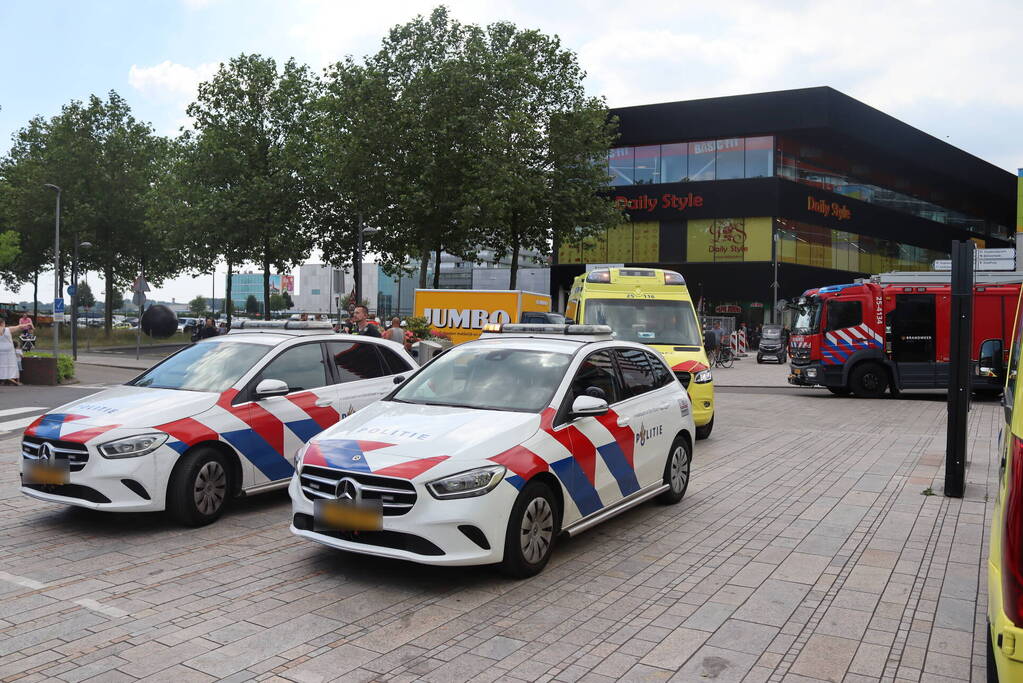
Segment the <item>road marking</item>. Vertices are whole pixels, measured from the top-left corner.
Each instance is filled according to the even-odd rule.
[[[21,407],[23,408],[4,409],[0,411],[0,417],[9,415],[13,415],[21,413],[37,411],[41,411],[50,410],[46,407]]]
[[[13,431],[23,429],[36,420],[38,416],[33,416],[31,417],[18,419],[4,422],[0,422],[0,432],[9,431]]]
[[[75,604],[90,610],[112,618],[120,618],[127,617],[130,613],[112,606],[103,604],[94,599],[88,598],[80,598],[69,601]],[[47,584],[25,577],[10,574],[0,571],[0,581],[2,581],[34,590],[43,590],[49,587]]]

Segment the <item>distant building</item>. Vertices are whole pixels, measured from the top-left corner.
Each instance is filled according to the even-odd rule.
[[[248,272],[244,273],[231,273],[231,298],[235,311],[241,313],[245,311],[246,301],[249,295],[255,296],[262,313],[263,299],[263,272]],[[290,274],[270,274],[270,295],[287,291],[294,300],[295,293],[295,277]]]

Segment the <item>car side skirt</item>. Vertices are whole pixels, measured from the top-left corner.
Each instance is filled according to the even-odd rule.
[[[563,533],[573,537],[604,521],[653,498],[670,488],[669,484],[655,483],[637,491],[629,496],[616,503],[579,520],[564,529]]]

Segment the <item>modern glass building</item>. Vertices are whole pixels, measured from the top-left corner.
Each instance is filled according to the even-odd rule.
[[[590,264],[651,265],[682,271],[695,297],[705,297],[707,313],[727,312],[753,323],[761,322],[773,299],[774,266],[777,261],[780,298],[796,296],[810,287],[847,282],[864,275],[895,270],[930,270],[933,260],[947,257],[951,240],[971,239],[986,247],[1011,247],[1017,182],[1013,175],[833,89],[824,87],[613,109],[619,120],[620,140],[607,159],[613,194],[631,220],[596,237],[559,244],[551,279],[552,295],[564,298],[572,280]]]
[[[231,296],[234,312],[244,314],[247,299],[249,295],[255,296],[262,313],[263,293],[263,272],[250,272],[246,273],[231,273]],[[278,294],[286,290],[293,295],[295,291],[294,276],[288,275],[270,274],[270,294]]]

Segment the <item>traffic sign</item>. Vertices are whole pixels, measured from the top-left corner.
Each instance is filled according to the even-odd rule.
[[[974,267],[976,271],[1013,271],[1016,267],[1016,250],[1011,248],[1000,249],[979,249],[974,252]],[[951,259],[941,259],[933,261],[933,270],[938,271],[951,271]]]
[[[54,322],[65,322],[65,313],[64,298],[55,298],[53,305],[53,316]]]
[[[150,287],[147,282],[142,275],[139,275],[134,282],[132,287],[132,291],[138,293],[142,293],[150,291]]]
[[[73,297],[75,296],[77,291],[77,287],[76,286],[72,284],[67,287],[67,292],[68,296]]]

